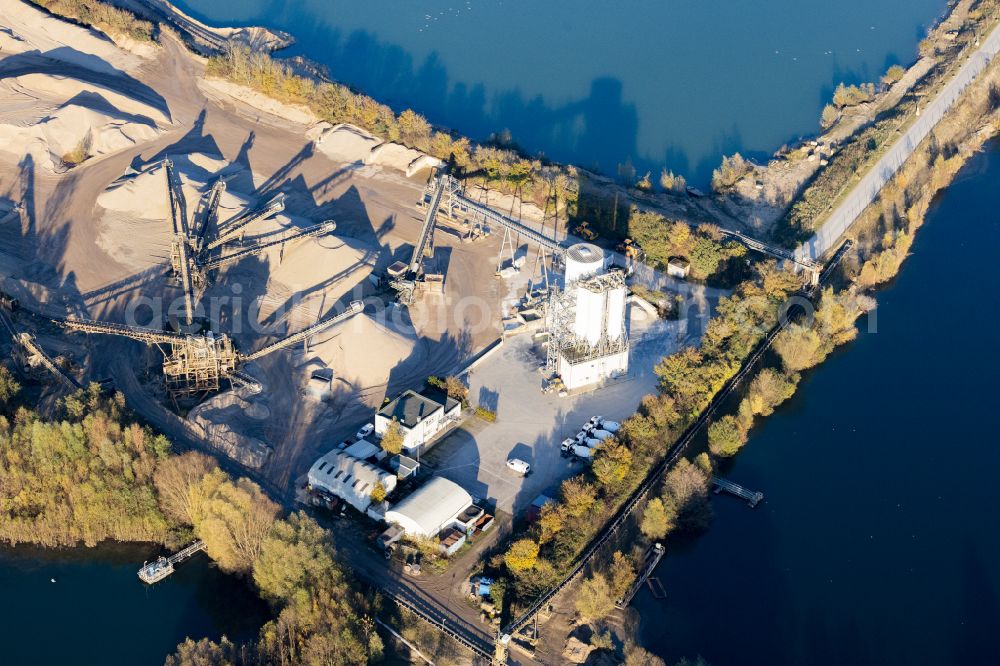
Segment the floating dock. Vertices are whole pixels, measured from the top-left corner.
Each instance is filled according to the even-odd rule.
[[[174,565],[183,561],[189,558],[196,553],[205,549],[205,542],[198,540],[180,551],[169,557],[160,557],[155,561],[145,563],[138,573],[139,578],[146,584],[153,584],[166,578],[174,572]]]
[[[735,496],[746,500],[751,508],[755,508],[764,498],[763,492],[751,491],[740,485],[722,478],[713,476],[710,481],[715,488],[715,493],[718,494],[724,491]]]

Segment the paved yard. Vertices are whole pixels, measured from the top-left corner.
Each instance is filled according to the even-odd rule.
[[[538,371],[545,359],[534,350],[530,336],[524,335],[508,339],[503,347],[469,374],[470,402],[496,409],[498,419],[493,425],[473,418],[425,454],[425,461],[436,468],[435,472],[458,483],[475,496],[495,500],[500,509],[513,513],[521,511],[540,493],[556,489],[562,480],[580,471],[585,463],[560,457],[560,443],[564,438],[574,435],[591,416],[597,414],[618,422],[632,414],[643,396],[654,391],[657,379],[652,369],[659,358],[676,350],[684,333],[679,322],[635,322],[632,327],[632,350],[629,376],[609,386],[583,394],[560,398],[555,393],[543,394],[541,390],[542,374]],[[508,457],[516,457],[531,463],[533,473],[523,478],[505,466]]]

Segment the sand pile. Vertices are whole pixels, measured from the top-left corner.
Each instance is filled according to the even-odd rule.
[[[271,260],[267,293],[275,297],[261,303],[261,318],[270,317],[276,308],[287,302],[288,297],[299,304],[286,318],[289,330],[297,330],[313,323],[333,305],[342,299],[361,298],[360,294],[353,293],[356,286],[366,281],[373,270],[378,250],[355,239],[342,240],[333,236],[298,241],[286,245],[282,261]]]
[[[117,110],[122,116],[138,116],[132,120],[163,125],[170,125],[170,120],[162,110],[111,88],[99,84],[72,78],[39,73],[31,73],[4,81],[6,88],[13,94],[21,94],[38,99],[60,103],[78,98],[87,100],[91,106],[103,105],[107,111]]]
[[[357,391],[385,385],[394,369],[403,362],[418,362],[423,350],[414,336],[391,328],[362,313],[321,335],[315,336],[310,346],[310,355],[320,359],[333,370],[337,378],[347,381]]]
[[[131,122],[84,107],[70,104],[62,107],[33,124],[0,123],[0,145],[2,149],[20,156],[30,154],[38,166],[53,172],[63,169],[65,162],[75,162],[84,158],[109,154],[155,138],[159,131],[155,126]]]
[[[365,164],[370,164],[391,167],[405,172],[410,165],[424,154],[419,151],[412,149],[397,143],[387,142],[373,148],[364,160]]]
[[[32,4],[11,0],[1,0],[0,7],[4,27],[0,29],[0,56],[35,51],[43,54],[46,58],[60,60],[101,72],[131,71],[144,64],[143,58],[155,56],[157,47],[150,44],[137,44],[130,40],[122,40],[120,46],[130,49],[131,53],[116,47],[113,42],[97,33],[54,17]]]
[[[360,128],[347,124],[339,124],[331,127],[328,123],[322,123],[312,130],[318,150],[332,160],[344,163],[363,163],[374,148],[383,142],[378,138]]]
[[[348,124],[331,125],[325,122],[321,122],[312,127],[306,135],[314,141],[318,150],[332,160],[340,163],[361,164],[399,170],[408,177],[423,169],[436,167],[442,164],[441,160],[398,143],[386,142],[358,127]]]
[[[158,162],[147,166],[139,173],[121,178],[113,183],[96,198],[100,213],[99,231],[96,241],[99,247],[133,272],[144,270],[168,260],[173,233],[166,187],[165,172]],[[210,188],[215,179],[231,168],[224,159],[196,153],[188,155],[170,155],[180,179],[189,221],[197,209],[200,199]],[[249,197],[227,190],[220,202],[220,217],[228,217],[243,209]]]
[[[37,74],[30,74],[4,81],[0,87],[0,149],[18,156],[31,155],[37,165],[49,171],[60,171],[82,159],[109,154],[152,140],[161,132],[159,124],[168,125],[169,121],[163,113],[151,106],[122,95],[102,86],[68,78]]]
[[[191,410],[187,418],[200,434],[209,444],[234,460],[250,468],[260,468],[266,461],[272,451],[271,447],[259,439],[238,432],[233,428],[239,428],[250,405],[232,391],[227,391],[211,397]]]

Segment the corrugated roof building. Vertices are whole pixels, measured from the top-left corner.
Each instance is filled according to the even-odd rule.
[[[435,477],[387,511],[385,515],[386,522],[400,526],[408,536],[422,538],[431,538],[436,536],[444,529],[455,523],[457,518],[473,505],[473,500],[469,493],[455,483],[442,477]]]
[[[371,493],[376,484],[381,482],[388,494],[396,487],[397,480],[396,475],[339,450],[333,450],[317,460],[308,472],[308,482],[311,488],[331,493],[347,502],[361,512],[365,512],[371,502]]]

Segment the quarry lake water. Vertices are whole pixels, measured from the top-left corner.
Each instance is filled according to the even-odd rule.
[[[24,666],[46,664],[129,666],[159,666],[185,637],[218,639],[224,634],[235,643],[249,642],[269,617],[269,610],[246,582],[219,572],[203,553],[180,565],[171,577],[153,587],[141,583],[136,573],[146,558],[152,559],[158,551],[142,545],[107,545],[92,549],[48,550],[30,547],[0,548],[0,598],[4,602],[0,617],[0,663],[11,666]]]
[[[505,129],[529,152],[614,174],[629,159],[640,173],[651,170],[655,180],[663,164],[699,183],[705,183],[722,155],[739,151],[764,159],[784,143],[817,131],[820,112],[839,82],[877,81],[891,64],[912,62],[926,27],[945,11],[945,0],[732,0],[723,3],[688,0],[631,0],[625,3],[602,0],[365,0],[179,0],[177,6],[212,25],[262,25],[291,32],[298,42],[284,54],[300,54],[326,65],[335,78],[399,109],[411,107],[433,121],[480,139]]]
[[[993,421],[1000,361],[996,351],[1000,306],[994,256],[1000,239],[1000,143],[974,159],[932,208],[896,281],[878,294],[877,332],[870,333],[863,319],[860,336],[803,379],[797,396],[754,431],[746,447],[721,474],[767,495],[755,510],[732,497],[714,498],[715,520],[707,532],[685,544],[672,544],[657,573],[668,594],[661,602],[644,592],[634,603],[644,619],[643,643],[672,663],[682,656],[703,655],[713,666],[842,665],[1000,664],[1000,536],[995,515],[1000,502],[1000,453]]]

